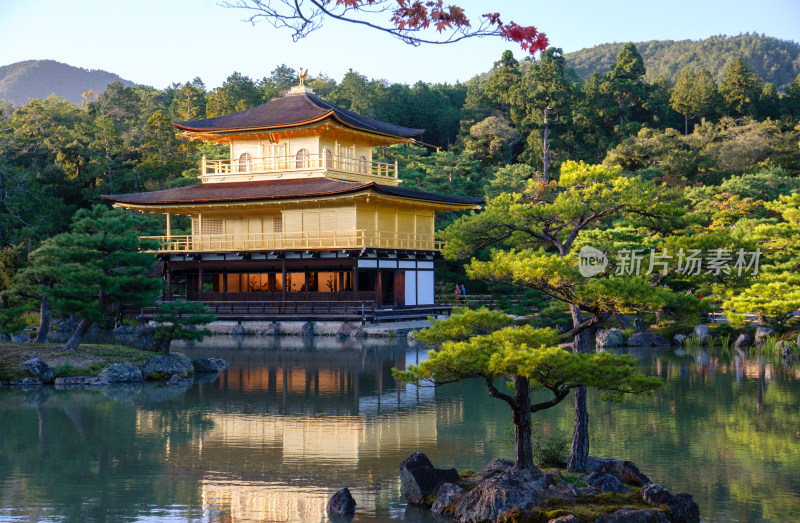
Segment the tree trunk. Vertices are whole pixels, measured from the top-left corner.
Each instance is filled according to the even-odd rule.
[[[685,117],[685,136],[688,136],[688,113],[684,115]]]
[[[587,396],[587,391],[585,387],[579,387],[574,390],[574,432],[567,466],[567,470],[572,473],[586,471],[589,452],[589,446]]]
[[[585,471],[588,459],[589,447],[587,396],[586,387],[579,387],[574,390],[574,430],[569,459],[567,468],[569,472],[581,472]],[[573,347],[574,352],[583,353],[587,352],[585,330],[575,335]],[[582,322],[580,309],[574,305],[570,305],[571,313],[574,327]]]
[[[48,334],[50,329],[50,314],[49,305],[46,293],[43,290],[40,307],[40,321],[37,336],[35,339],[35,343],[46,343]]]
[[[525,469],[534,468],[533,460],[532,441],[532,431],[530,405],[530,386],[527,378],[517,376],[514,379],[514,398],[513,417],[516,461],[515,468],[520,469]]]
[[[626,316],[621,313],[617,311],[614,311],[613,314],[614,316],[620,323],[625,329],[633,329],[634,327],[632,323],[628,320]]]
[[[548,117],[549,107],[546,107],[544,111],[544,121],[543,144],[543,179],[544,183],[549,183],[549,165],[550,161],[549,140],[549,130]]]
[[[73,333],[67,341],[64,346],[64,350],[71,351],[75,351],[82,341],[84,336],[93,323],[93,321],[88,319],[83,319],[78,325]]]

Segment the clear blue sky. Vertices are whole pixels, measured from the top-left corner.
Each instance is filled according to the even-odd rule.
[[[512,49],[519,59],[523,51],[499,39],[483,39],[445,46],[412,48],[389,37],[337,21],[295,44],[286,30],[279,30],[264,22],[255,26],[243,22],[244,11],[220,7],[215,0],[0,0],[0,66],[28,59],[51,59],[89,69],[106,69],[134,82],[160,87],[200,76],[210,89],[219,85],[235,70],[258,80],[282,63],[310,69],[312,76],[324,72],[338,81],[350,67],[371,78],[407,83],[464,81],[478,73],[488,70],[505,49]],[[573,0],[467,1],[452,0],[474,18],[488,11],[501,12],[503,18],[535,26],[548,35],[552,44],[569,52],[607,42],[643,41],[657,39],[701,39],[712,35],[757,32],[787,40],[800,41],[800,0],[676,0],[668,1],[640,0]]]

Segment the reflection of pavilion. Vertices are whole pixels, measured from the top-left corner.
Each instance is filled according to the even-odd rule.
[[[435,446],[437,437],[437,413],[432,387],[398,386],[390,372],[391,367],[403,368],[417,358],[414,352],[382,346],[340,351],[302,350],[298,337],[281,340],[282,350],[213,350],[232,364],[217,382],[193,387],[186,395],[189,402],[194,394],[208,406],[213,428],[199,435],[188,444],[169,449],[170,466],[202,471],[201,483],[204,506],[214,519],[230,521],[268,521],[323,520],[327,498],[338,488],[350,486],[362,510],[369,511],[376,505],[375,493],[379,482],[396,477],[397,456]],[[156,413],[140,410],[137,415],[137,430],[142,433],[163,431],[162,418]],[[458,417],[463,409],[450,406],[447,415]],[[355,485],[353,478],[372,478]],[[228,396],[228,391],[236,392],[235,401]]]

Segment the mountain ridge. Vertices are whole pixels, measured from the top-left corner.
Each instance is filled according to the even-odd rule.
[[[99,94],[105,91],[108,84],[118,81],[127,87],[138,85],[109,71],[85,69],[53,60],[27,60],[7,65],[0,66],[0,99],[6,99],[18,106],[26,104],[30,98],[45,98],[52,93],[78,105],[83,101],[82,94],[90,90]]]

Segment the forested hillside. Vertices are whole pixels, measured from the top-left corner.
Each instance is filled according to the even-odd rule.
[[[721,80],[728,65],[737,57],[742,58],[747,66],[765,82],[774,84],[780,89],[793,81],[800,72],[800,43],[754,34],[744,34],[736,36],[715,36],[703,40],[653,41],[634,43],[644,60],[647,70],[646,79],[652,81],[662,75],[673,86],[684,67],[705,68],[717,82]],[[588,79],[594,71],[604,74],[611,70],[623,43],[609,43],[566,54],[567,63],[584,79]]]
[[[55,94],[64,99],[77,104],[83,101],[82,94],[91,90],[98,94],[103,92],[109,84],[119,80],[125,87],[131,87],[135,84],[107,71],[97,70],[89,70],[50,60],[29,60],[0,67],[0,98],[9,100],[18,106],[27,103],[30,98],[45,98],[51,94]]]

